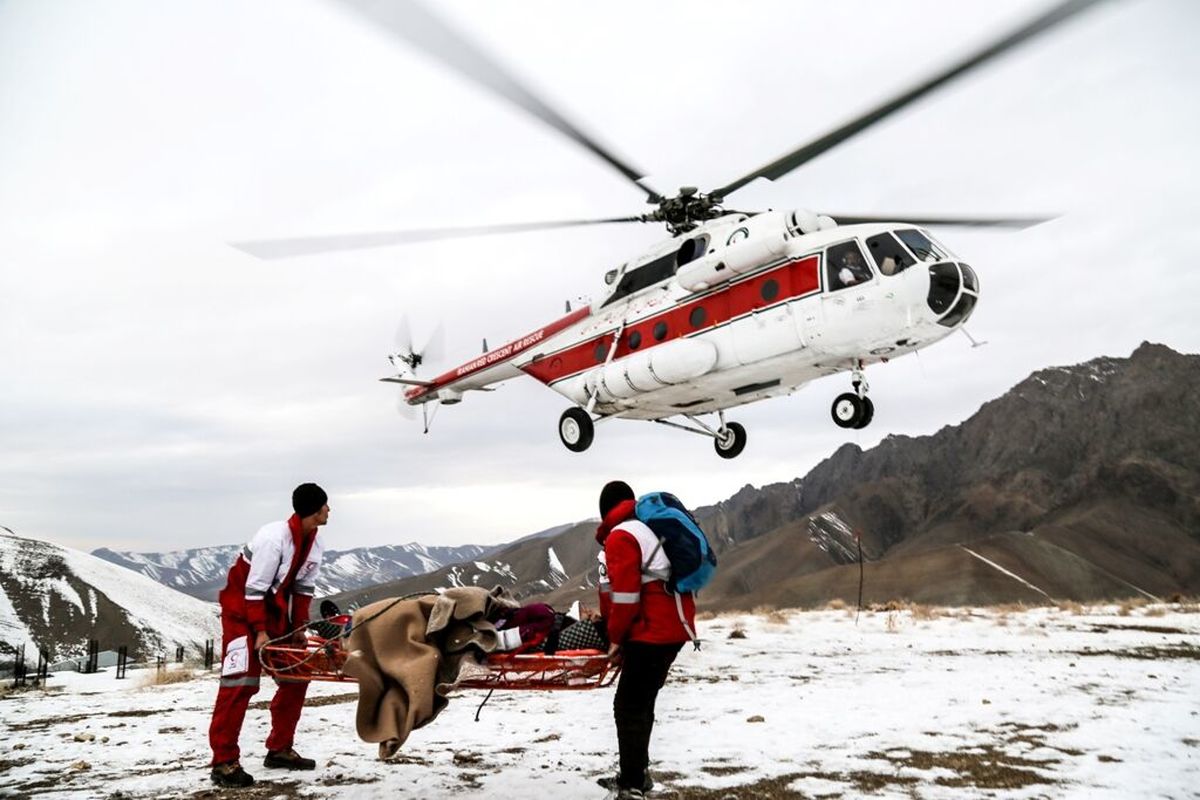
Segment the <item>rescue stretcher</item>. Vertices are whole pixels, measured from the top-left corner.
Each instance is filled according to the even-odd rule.
[[[566,650],[548,654],[536,650],[541,644],[540,640],[529,643],[518,650],[488,654],[480,665],[481,669],[454,684],[457,689],[516,690],[587,690],[610,686],[619,674],[620,665],[611,661],[606,652],[598,650]],[[302,681],[357,682],[355,678],[344,673],[343,668],[350,654],[345,648],[345,639],[341,635],[323,636],[309,628],[306,646],[270,642],[261,649],[259,655],[264,671],[276,678]],[[320,628],[321,632],[331,632],[349,621],[348,615],[326,619],[333,625]]]

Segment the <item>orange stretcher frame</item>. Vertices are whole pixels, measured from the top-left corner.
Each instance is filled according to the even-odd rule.
[[[610,686],[619,674],[620,666],[611,661],[605,652],[597,650],[567,650],[550,655],[538,652],[506,652],[489,654],[481,666],[486,667],[486,673],[460,681],[455,688],[499,690],[586,690]],[[307,647],[271,644],[264,646],[260,652],[260,659],[264,670],[273,677],[288,680],[356,683],[356,679],[343,673],[343,668],[348,656],[341,639],[326,639],[310,634]]]

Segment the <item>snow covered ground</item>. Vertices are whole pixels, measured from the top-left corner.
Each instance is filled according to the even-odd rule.
[[[652,797],[698,800],[733,798],[960,798],[965,797],[1200,798],[1200,614],[1195,606],[1146,606],[1123,610],[1114,606],[1086,608],[867,611],[855,625],[853,610],[729,615],[702,622],[703,651],[684,650],[659,700],[651,767],[659,784]],[[615,739],[611,719],[612,691],[495,694],[473,722],[480,693],[464,693],[431,725],[415,732],[395,759],[384,763],[354,734],[354,685],[315,684],[301,724],[297,749],[319,761],[316,773],[297,775],[261,767],[271,687],[265,684],[243,728],[244,765],[260,780],[254,790],[220,793],[208,783],[206,729],[217,682],[212,675],[173,685],[141,686],[138,674],[118,683],[110,673],[94,675],[57,674],[49,692],[19,691],[0,699],[0,796],[72,798],[443,798],[603,798],[595,779],[615,770]]]

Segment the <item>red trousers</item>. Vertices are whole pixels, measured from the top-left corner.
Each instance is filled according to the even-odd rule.
[[[209,730],[214,765],[238,760],[240,755],[239,736],[250,699],[258,692],[262,669],[253,646],[254,634],[244,620],[234,618],[222,613],[222,664],[232,642],[242,636],[248,637],[248,658],[245,673],[222,675]],[[268,751],[286,750],[292,747],[296,728],[303,706],[308,686],[307,681],[287,681],[276,679],[278,687],[270,706],[272,729],[265,743]]]

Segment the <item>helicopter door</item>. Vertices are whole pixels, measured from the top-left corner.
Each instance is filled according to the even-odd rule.
[[[822,306],[820,339],[824,348],[836,351],[845,347],[852,349],[859,348],[872,337],[870,313],[875,307],[874,289],[878,279],[873,273],[866,257],[857,241],[848,241],[827,247],[822,268],[824,287],[821,302]]]

